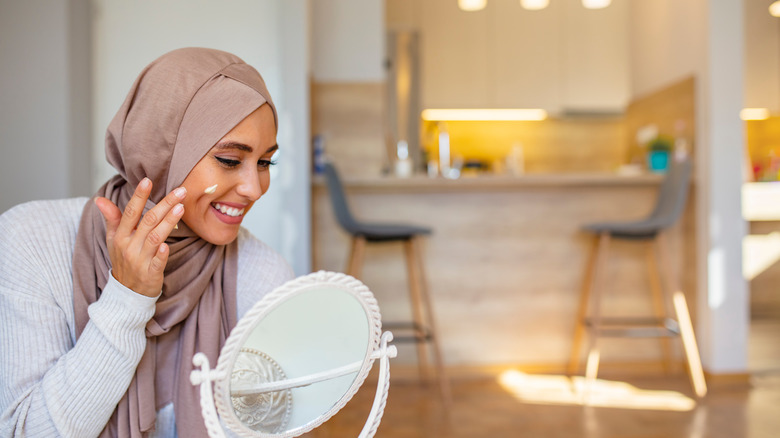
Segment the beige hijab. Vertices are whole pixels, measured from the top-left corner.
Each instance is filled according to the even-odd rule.
[[[142,177],[149,177],[155,185],[145,210],[154,206],[169,192],[180,185],[192,169],[214,144],[249,114],[265,103],[271,106],[276,121],[276,111],[263,80],[257,71],[234,55],[212,49],[186,48],[167,53],[145,68],[135,82],[122,106],[108,127],[106,139],[107,160],[119,172],[97,191],[97,195],[111,199],[122,211]],[[201,414],[198,390],[188,382],[194,353],[203,351],[215,364],[221,348],[236,322],[237,241],[222,247],[209,244],[181,223],[167,240],[170,250],[162,291],[153,317],[146,326],[146,348],[132,381],[100,437],[143,437],[154,428],[157,409],[174,402],[178,436],[189,437],[207,437]],[[104,220],[94,203],[88,202],[83,211],[73,257],[74,305],[78,337],[89,321],[87,307],[98,299],[107,282],[111,265],[105,240],[106,232]]]

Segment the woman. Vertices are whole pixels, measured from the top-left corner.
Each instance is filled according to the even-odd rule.
[[[279,255],[239,226],[243,217],[268,188],[277,128],[277,113],[260,74],[234,55],[210,49],[186,48],[163,55],[143,70],[107,131],[106,154],[118,174],[101,187],[92,201],[84,198],[21,204],[0,217],[0,436],[56,437],[206,437],[196,388],[189,383],[192,356],[201,350],[214,362],[237,318],[262,296],[293,276],[290,267]]]

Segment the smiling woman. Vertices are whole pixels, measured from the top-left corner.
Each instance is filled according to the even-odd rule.
[[[271,159],[279,147],[276,143],[274,115],[269,105],[262,105],[243,120],[224,136],[192,170],[182,184],[193,195],[184,200],[184,212],[182,219],[193,231],[206,241],[216,245],[225,245],[235,240],[244,215],[251,209],[254,203],[268,190],[270,183],[269,167],[276,163]]]
[[[239,316],[260,298],[292,277],[292,271],[284,259],[241,227],[244,215],[269,188],[278,123],[275,108],[260,74],[236,56],[213,49],[187,48],[165,54],[143,69],[107,130],[105,156],[118,173],[98,190],[93,202],[86,198],[33,202],[20,205],[0,216],[0,422],[0,436],[62,437],[206,437],[206,431],[200,415],[198,390],[188,382],[194,353],[202,352],[214,362]]]

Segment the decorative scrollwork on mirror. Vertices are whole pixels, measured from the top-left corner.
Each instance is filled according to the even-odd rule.
[[[234,412],[240,421],[250,429],[268,433],[278,433],[284,431],[289,421],[292,407],[292,393],[290,389],[269,392],[241,394],[236,391],[231,391],[231,398]],[[241,348],[234,365],[231,377],[231,388],[255,384],[280,381],[286,379],[286,375],[278,363],[265,353],[251,348]]]

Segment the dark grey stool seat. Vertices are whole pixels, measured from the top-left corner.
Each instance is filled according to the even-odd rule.
[[[341,227],[352,236],[362,236],[367,241],[373,242],[386,241],[397,241],[408,240],[416,236],[432,234],[430,228],[415,225],[395,223],[383,223],[359,221],[351,213],[339,174],[335,167],[330,163],[326,163],[324,167],[324,173],[334,212]]]
[[[666,368],[670,363],[668,337],[679,336],[682,341],[694,392],[700,397],[706,394],[706,384],[686,301],[672,268],[664,235],[664,231],[674,225],[681,216],[686,204],[689,189],[692,166],[689,158],[678,162],[673,162],[662,182],[654,209],[647,217],[633,221],[591,223],[582,227],[583,231],[593,235],[593,242],[583,281],[568,372],[576,375],[579,366],[581,345],[586,330],[588,334],[589,345],[585,375],[587,381],[591,382],[597,378],[599,358],[598,337],[662,337]],[[600,312],[604,276],[610,239],[646,242],[650,287],[653,297],[654,317],[622,317],[602,318]],[[663,276],[656,263],[659,257],[662,261]],[[675,311],[668,313],[669,303]],[[660,286],[665,278],[666,288]]]
[[[362,222],[355,224],[354,229],[348,231],[350,234],[362,236],[369,242],[395,241],[406,240],[419,235],[427,235],[431,234],[431,229],[419,226],[399,224],[369,223]]]
[[[427,377],[427,355],[426,346],[431,346],[434,358],[434,364],[438,377],[439,384],[445,403],[449,403],[450,397],[449,381],[445,373],[438,341],[438,333],[435,327],[435,320],[427,287],[419,245],[419,241],[423,236],[431,234],[431,228],[410,224],[359,221],[353,216],[349,207],[342,183],[337,170],[331,163],[325,163],[324,172],[333,210],[339,224],[351,237],[351,248],[346,273],[356,278],[360,278],[366,243],[393,242],[403,242],[406,259],[410,298],[413,318],[411,322],[384,322],[387,328],[397,328],[411,331],[410,335],[393,336],[396,341],[416,343],[421,378]]]

